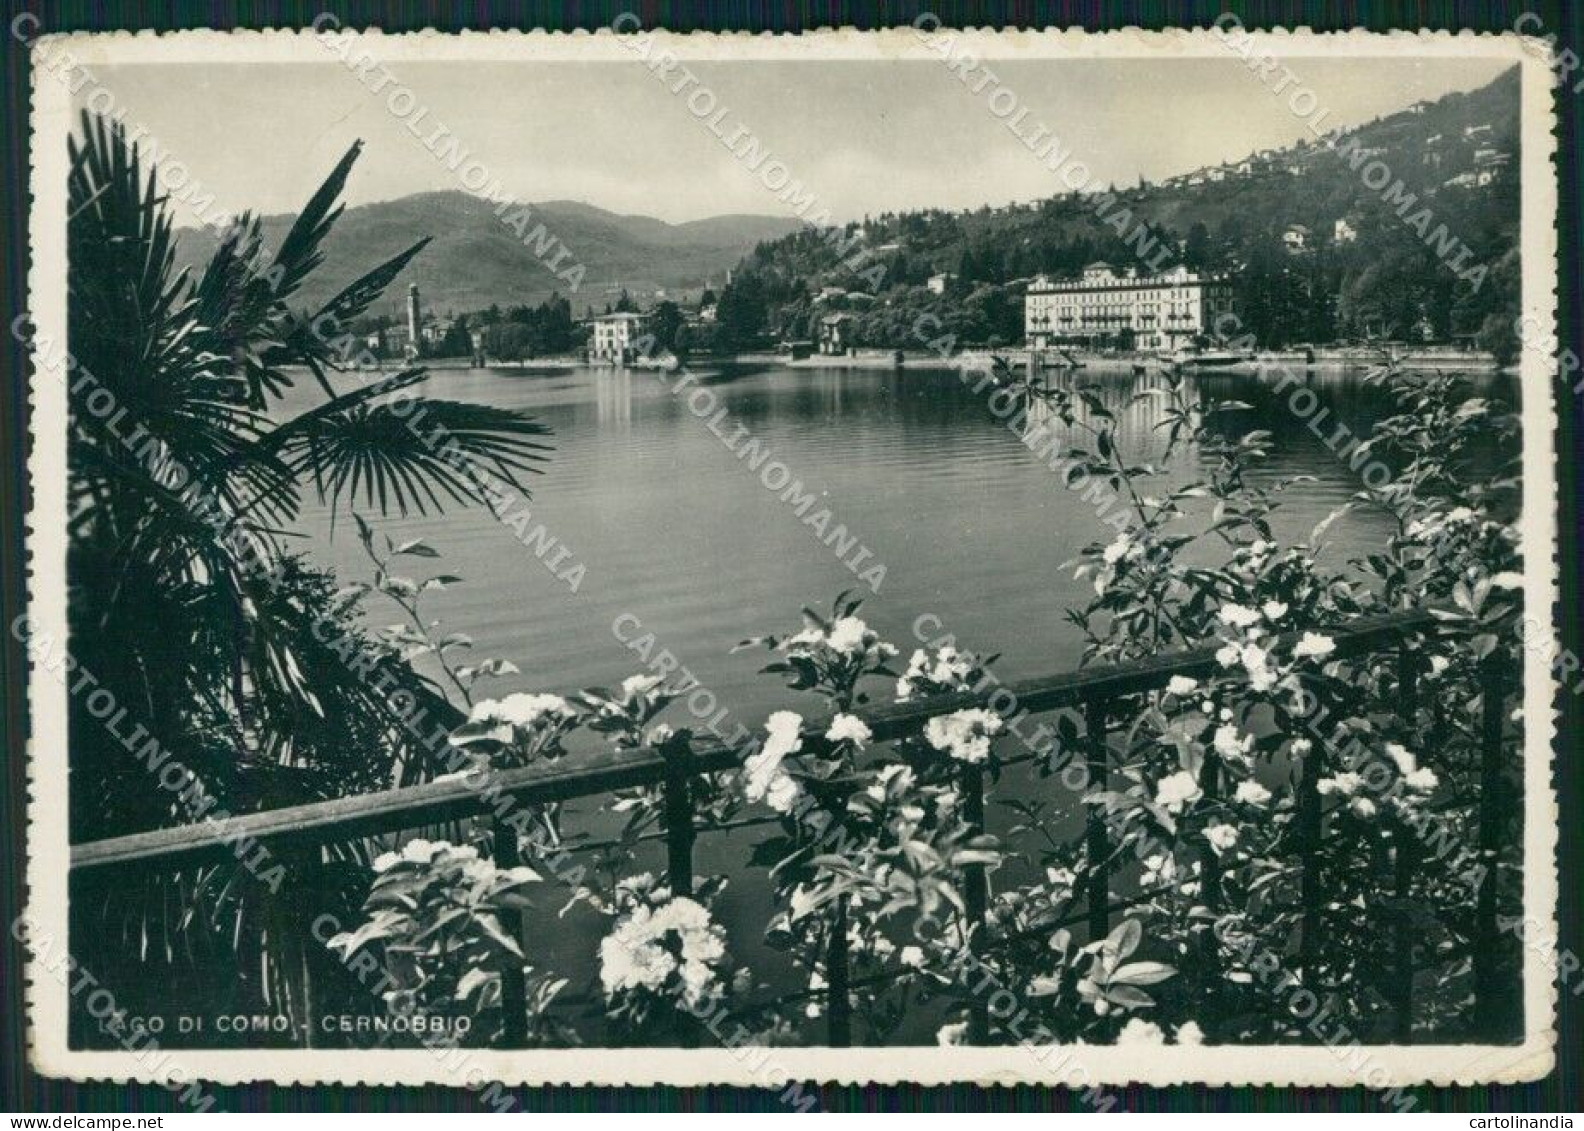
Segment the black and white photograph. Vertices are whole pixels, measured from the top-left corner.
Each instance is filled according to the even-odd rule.
[[[33,41],[33,272],[23,336],[33,356],[29,610],[6,626],[30,661],[28,910],[9,929],[29,953],[29,1034],[39,1072],[158,1083],[202,1111],[208,1082],[444,1084],[494,1096],[513,1083],[751,1085],[808,1111],[819,1083],[1061,1083],[1106,1112],[1129,1083],[1364,1085],[1384,1109],[1412,1110],[1414,1085],[1533,1081],[1555,1064],[1554,702],[1581,678],[1556,629],[1555,193],[1549,57],[1521,36],[1269,35],[1224,18],[1210,31],[1108,34],[960,31],[928,17],[884,33],[668,36],[627,15],[596,35],[378,35],[325,16],[299,32],[39,37]]]

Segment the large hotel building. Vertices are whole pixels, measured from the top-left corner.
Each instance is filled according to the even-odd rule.
[[[1131,268],[1118,276],[1106,262],[1087,265],[1079,279],[1053,280],[1041,275],[1028,286],[1025,302],[1026,343],[1035,350],[1063,344],[1141,349],[1172,349],[1193,344],[1196,337],[1214,332],[1218,315],[1232,310],[1232,285],[1222,278],[1201,276],[1182,266],[1160,275],[1137,275]]]

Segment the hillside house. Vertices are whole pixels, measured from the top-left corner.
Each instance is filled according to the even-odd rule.
[[[855,343],[856,320],[851,314],[840,313],[825,316],[820,320],[818,345],[820,353],[826,355],[842,355],[848,353]]]

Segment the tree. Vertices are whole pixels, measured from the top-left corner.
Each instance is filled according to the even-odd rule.
[[[680,309],[676,303],[671,301],[662,301],[656,305],[651,313],[651,330],[658,348],[664,350],[675,350],[678,334],[683,325],[684,320]]]
[[[435,349],[435,356],[444,357],[471,357],[474,351],[472,335],[465,315],[459,315],[447,329]]]
[[[316,306],[298,310],[291,303],[322,261],[324,244],[341,211],[336,204],[362,145],[352,145],[270,254],[258,218],[244,215],[196,278],[176,270],[170,211],[122,126],[84,113],[81,138],[70,141],[67,325],[76,359],[95,380],[75,386],[69,402],[71,628],[79,660],[149,734],[233,813],[338,794],[350,784],[434,772],[434,756],[402,727],[385,696],[374,695],[325,642],[353,624],[348,608],[286,552],[286,540],[311,495],[335,512],[351,504],[403,513],[480,499],[479,472],[516,485],[545,458],[547,428],[517,411],[419,396],[425,370],[413,367],[371,380],[358,368],[363,342],[347,331],[427,243],[423,238]],[[70,814],[75,837],[102,836],[195,819],[92,718],[72,715]],[[105,393],[125,413],[109,423],[99,411]],[[132,422],[143,439],[129,447],[116,425]],[[435,449],[428,436],[443,428],[454,456]],[[427,683],[407,668],[402,685],[423,692]],[[421,413],[426,431],[408,426]]]
[[[768,312],[764,285],[757,272],[742,272],[723,292],[717,307],[718,334],[725,348],[744,348],[758,341],[765,329]]]

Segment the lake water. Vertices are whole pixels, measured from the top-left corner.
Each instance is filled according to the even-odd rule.
[[[444,555],[440,561],[410,560],[411,572],[459,574],[464,583],[425,599],[445,628],[474,638],[474,655],[510,658],[523,672],[489,691],[566,690],[618,681],[642,666],[612,629],[619,616],[630,639],[635,618],[715,692],[734,719],[757,725],[770,710],[797,702],[774,678],[757,675],[763,652],[730,653],[744,636],[796,627],[801,604],[823,608],[842,589],[857,587],[866,598],[861,615],[905,653],[915,645],[914,619],[930,612],[966,647],[1002,652],[998,673],[1009,680],[1068,668],[1077,661],[1080,642],[1062,612],[1084,599],[1084,584],[1059,567],[1092,539],[1109,541],[1114,531],[988,411],[987,402],[951,370],[743,369],[702,378],[727,415],[712,428],[692,412],[670,376],[634,370],[438,371],[423,390],[431,395],[522,409],[554,429],[555,451],[543,474],[532,477],[531,518],[570,551],[558,568],[587,567],[575,594],[484,507],[373,521],[396,540],[420,536]],[[1198,378],[1210,395],[1254,404],[1238,420],[1276,434],[1265,477],[1313,476],[1287,492],[1276,524],[1282,535],[1301,537],[1360,487],[1356,473],[1274,398],[1272,384],[1252,375],[1218,374]],[[1312,373],[1307,380],[1328,415],[1322,434],[1339,421],[1360,435],[1392,408],[1386,391],[1350,372]],[[1132,391],[1162,378],[1119,369],[1083,372],[1122,420],[1126,449],[1144,456],[1159,451],[1159,398],[1123,410]],[[305,523],[313,556],[349,580],[370,575],[351,522],[311,510]],[[743,425],[818,499],[803,517],[722,441]],[[805,520],[824,507],[857,541],[844,560],[871,551],[858,568],[885,567],[875,594]],[[1333,553],[1345,555],[1380,541],[1386,517],[1353,515],[1330,531]],[[1175,484],[1204,471],[1191,451],[1158,483]],[[395,620],[375,601],[373,623]]]
[[[744,636],[797,628],[800,604],[825,607],[839,590],[862,585],[831,548],[717,436],[744,425],[818,500],[807,514],[827,506],[885,572],[860,614],[906,655],[919,643],[912,626],[926,612],[965,647],[1002,653],[996,673],[1008,681],[1075,666],[1081,643],[1063,610],[1083,601],[1087,589],[1063,564],[1091,540],[1110,540],[1114,533],[988,410],[987,402],[949,370],[740,368],[707,375],[701,380],[727,415],[712,430],[669,385],[676,378],[645,371],[577,369],[551,373],[504,370],[438,371],[427,383],[428,394],[523,409],[554,429],[555,454],[533,485],[532,517],[571,551],[561,564],[587,566],[575,595],[483,507],[379,521],[375,527],[398,540],[421,536],[444,555],[441,561],[412,560],[415,578],[449,572],[465,581],[430,598],[429,613],[475,641],[474,655],[509,658],[523,673],[484,689],[486,694],[612,685],[642,668],[612,627],[623,616],[626,637],[650,631],[716,695],[732,721],[757,728],[781,706],[818,714],[821,704],[757,673],[765,653],[731,651]],[[1301,538],[1360,487],[1355,473],[1319,439],[1341,423],[1360,436],[1392,409],[1389,393],[1356,373],[1313,371],[1303,379],[1328,415],[1314,432],[1275,399],[1272,382],[1255,375],[1213,374],[1195,378],[1212,397],[1250,402],[1239,426],[1271,430],[1276,442],[1262,478],[1312,476],[1287,492],[1275,524],[1282,539]],[[700,840],[699,868],[736,876],[720,909],[738,953],[780,990],[796,985],[796,976],[755,942],[771,907],[762,872],[744,881],[742,863],[756,836],[752,830]],[[1144,458],[1160,451],[1159,398],[1125,408],[1134,390],[1164,385],[1161,377],[1120,367],[1083,372],[1122,420],[1126,449]],[[549,960],[586,993],[601,922],[577,911],[545,929]],[[310,552],[348,581],[369,574],[351,522],[309,514]],[[1331,529],[1332,554],[1340,559],[1381,543],[1390,524],[1384,515],[1352,514]],[[1149,492],[1158,494],[1207,470],[1189,450]],[[936,1019],[922,1014],[905,1025],[904,1037],[930,1044]],[[662,869],[657,845],[632,867]],[[596,833],[611,823],[587,812],[578,820]],[[376,603],[372,624],[397,620]],[[676,706],[666,718],[688,722]]]

